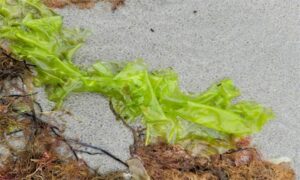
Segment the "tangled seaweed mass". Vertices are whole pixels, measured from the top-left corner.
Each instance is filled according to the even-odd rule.
[[[273,164],[263,160],[257,151],[252,148],[246,148],[230,151],[223,154],[217,154],[210,157],[193,157],[180,146],[175,145],[171,146],[163,143],[153,145],[143,146],[136,148],[135,155],[141,158],[147,173],[147,175],[153,179],[176,180],[182,179],[199,180],[215,180],[226,179],[239,180],[244,179],[248,180],[252,179],[261,180],[265,179],[270,180],[291,180],[295,179],[295,174],[292,169],[285,164]]]
[[[86,162],[78,158],[78,153],[91,153],[87,150],[83,151],[80,147],[90,148],[94,147],[78,141],[72,141],[63,137],[61,129],[47,121],[42,120],[42,110],[35,98],[35,93],[32,93],[32,76],[31,67],[26,62],[13,59],[10,55],[0,51],[0,85],[1,89],[0,94],[0,146],[1,150],[0,163],[0,180],[21,179],[89,179],[95,180],[114,179],[122,177],[122,172],[116,172],[113,174],[101,175],[89,167]],[[102,149],[96,148],[101,151],[93,154],[104,154]]]
[[[0,0],[0,12],[1,16],[0,39],[15,56],[36,66],[37,76],[34,83],[38,86],[45,86],[49,99],[57,103],[57,107],[61,106],[65,97],[72,92],[92,92],[99,93],[109,98],[116,113],[127,121],[132,122],[140,118],[147,128],[146,139],[146,144],[154,141],[156,137],[161,137],[171,144],[187,139],[199,139],[214,143],[223,143],[228,147],[232,147],[232,140],[246,136],[259,131],[262,127],[274,115],[271,111],[256,103],[244,101],[233,104],[231,100],[239,96],[239,92],[230,79],[226,79],[212,86],[206,92],[193,94],[185,93],[179,88],[178,75],[171,69],[160,70],[149,72],[145,64],[142,60],[125,63],[98,62],[89,69],[79,69],[72,61],[72,56],[81,45],[87,33],[78,29],[67,29],[62,26],[62,18],[47,7],[38,0],[16,0],[14,3]]]

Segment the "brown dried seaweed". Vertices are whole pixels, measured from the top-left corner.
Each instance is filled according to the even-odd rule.
[[[43,0],[44,4],[45,4],[49,7],[54,8],[64,8],[65,6],[72,5],[72,4],[76,6],[81,9],[89,9],[94,7],[95,5],[99,0],[48,0]],[[107,2],[111,3],[111,8],[113,11],[117,9],[119,7],[124,5],[125,4],[125,0],[100,0],[101,1]]]
[[[295,173],[289,166],[282,164],[273,164],[263,160],[257,151],[253,148],[247,148],[229,152],[219,155],[215,155],[208,158],[204,157],[194,157],[190,155],[178,145],[157,144],[148,146],[140,146],[134,151],[136,157],[140,158],[147,172],[152,179],[162,179],[166,180],[170,179],[201,179],[205,180],[230,179],[236,180],[243,179],[251,180],[252,179],[261,180],[265,179],[270,180],[295,180]]]

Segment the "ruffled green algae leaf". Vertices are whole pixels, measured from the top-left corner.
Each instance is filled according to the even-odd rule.
[[[36,66],[37,76],[35,80],[35,84],[41,86],[46,86],[46,90],[50,99],[57,102],[57,107],[59,107],[68,93],[77,89],[80,88],[81,80],[80,80],[85,72],[82,71],[72,63],[72,57],[76,51],[82,44],[87,34],[86,31],[78,29],[67,29],[62,26],[63,22],[62,17],[58,15],[44,5],[38,0],[0,0],[0,20],[1,24],[0,33],[0,42],[9,42],[9,48],[14,55],[21,59],[23,59]]]
[[[229,140],[230,137],[241,137],[249,135],[259,131],[262,127],[273,115],[271,111],[256,103],[252,102],[243,102],[235,104],[232,102],[240,93],[231,80],[226,79],[212,86],[206,91],[198,95],[185,93],[180,90],[177,74],[173,70],[169,69],[152,72],[148,72],[147,68],[142,61],[134,61],[129,63],[122,69],[117,72],[112,73],[107,69],[99,66],[97,70],[99,74],[106,75],[111,78],[110,85],[106,86],[108,92],[101,92],[112,99],[114,109],[124,118],[130,121],[135,120],[141,116],[143,122],[147,125],[148,133],[147,139],[150,143],[154,137],[162,137],[167,141],[171,143],[180,141],[190,137],[208,139],[214,139]]]
[[[126,63],[98,62],[88,69],[79,69],[72,61],[74,54],[84,41],[87,32],[79,29],[67,29],[63,27],[62,17],[53,12],[37,0],[18,0],[12,1],[0,0],[0,42],[8,42],[10,50],[15,56],[36,66],[37,76],[35,82],[37,86],[44,86],[50,100],[56,102],[58,108],[63,105],[63,100],[72,92],[90,92],[99,93],[110,99],[116,113],[130,123],[140,119],[147,129],[146,143],[150,143],[159,137],[170,143],[175,143],[189,139],[199,139],[210,143],[223,142],[230,144],[233,138],[243,137],[258,132],[273,116],[272,111],[254,102],[245,101],[233,103],[234,99],[241,94],[229,78],[213,85],[204,92],[200,93],[186,93],[180,89],[177,73],[172,68],[150,72],[142,59]]]

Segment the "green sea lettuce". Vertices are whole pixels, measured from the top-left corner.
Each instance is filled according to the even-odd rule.
[[[37,0],[18,0],[12,1],[0,0],[0,38],[1,44],[7,44],[13,55],[36,66],[37,75],[35,82],[37,86],[44,86],[50,100],[56,102],[57,108],[61,106],[66,96],[72,92],[90,92],[99,93],[110,99],[115,112],[122,118],[129,122],[134,122],[139,118],[147,128],[146,143],[153,142],[158,136],[170,143],[174,143],[189,139],[200,139],[207,142],[221,141],[230,143],[232,139],[246,136],[258,132],[273,116],[272,111],[254,102],[241,102],[235,103],[231,102],[241,94],[230,79],[225,79],[218,83],[213,85],[203,93],[186,93],[180,89],[177,73],[171,69],[158,70],[150,72],[142,59],[126,63],[116,63],[100,61],[88,69],[80,69],[72,62],[72,58],[77,49],[81,46],[87,33],[79,29],[68,29],[63,26],[63,18],[52,11]]]

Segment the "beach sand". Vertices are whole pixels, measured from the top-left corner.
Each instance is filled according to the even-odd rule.
[[[267,158],[290,157],[298,175],[300,172],[300,72],[300,24],[299,13],[300,1],[246,1],[234,0],[230,1],[178,0],[127,0],[125,6],[112,13],[109,3],[98,3],[95,8],[88,10],[80,10],[73,7],[68,7],[58,11],[64,18],[65,25],[71,27],[81,27],[91,32],[86,44],[76,53],[75,63],[83,67],[87,67],[98,60],[113,61],[125,61],[143,58],[151,69],[172,67],[179,73],[182,88],[187,91],[198,92],[204,90],[214,83],[226,77],[233,79],[235,83],[241,90],[242,94],[241,99],[254,100],[272,108],[276,114],[276,119],[265,126],[262,132],[254,136],[254,146],[261,150],[262,154]],[[85,142],[98,146],[108,150],[125,161],[130,157],[128,148],[133,142],[131,132],[120,122],[115,120],[115,115],[110,111],[108,101],[99,95],[86,93],[87,94],[74,94],[68,97],[65,103],[64,108],[72,112],[73,116],[66,116],[67,126],[66,135],[78,138]],[[99,171],[103,172],[125,168],[122,165],[104,155],[97,156],[81,155],[92,167],[99,167]],[[50,107],[44,98],[43,104]]]

